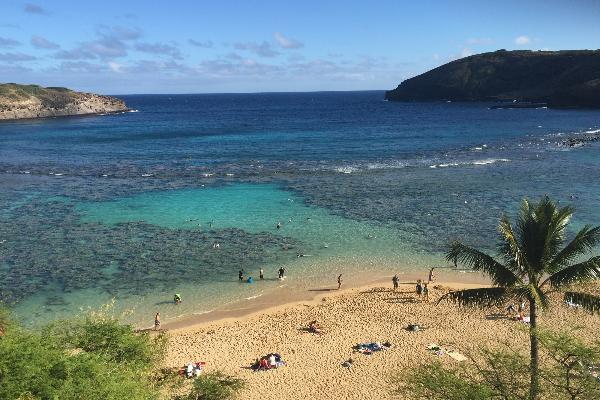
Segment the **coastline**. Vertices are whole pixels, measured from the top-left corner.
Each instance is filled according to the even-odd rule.
[[[20,122],[24,122],[42,120],[56,119],[71,118],[83,118],[93,116],[100,116],[117,115],[132,112],[137,112],[136,109],[125,108],[127,109],[108,111],[103,111],[84,113],[63,114],[36,116],[38,117],[28,117],[6,118],[0,118],[0,123]]]
[[[285,287],[270,290],[264,295],[227,304],[203,313],[179,317],[167,322],[163,322],[162,329],[171,332],[176,332],[222,322],[246,320],[253,317],[289,309],[319,304],[325,298],[334,298],[379,287],[386,287],[391,288],[391,275],[380,273],[374,277],[366,272],[355,276],[348,283],[344,282],[343,288],[339,290],[335,287],[333,276],[330,284],[326,284],[315,286],[309,284],[290,289]],[[473,273],[446,268],[436,268],[436,279],[432,286],[440,285],[454,289],[489,286],[489,280],[479,273]],[[420,273],[412,271],[406,274],[399,274],[400,280],[400,286],[415,285],[418,279],[426,279],[427,271]],[[138,328],[142,330],[149,329],[151,325]]]
[[[473,361],[459,361],[446,354],[438,355],[426,349],[432,343],[454,350],[467,357],[478,357],[482,348],[506,348],[526,354],[528,350],[528,325],[507,317],[505,308],[463,308],[451,303],[436,301],[450,289],[481,287],[479,283],[466,283],[437,280],[431,288],[429,302],[416,296],[413,284],[404,279],[396,292],[391,289],[391,282],[371,282],[363,286],[321,292],[312,299],[277,305],[253,312],[225,315],[178,326],[169,325],[169,346],[164,365],[168,368],[178,368],[190,362],[206,361],[206,371],[221,371],[244,380],[246,385],[239,395],[240,399],[272,398],[275,394],[279,399],[324,398],[349,399],[399,399],[391,393],[397,382],[393,378],[418,365],[436,362],[455,366]],[[577,329],[577,336],[584,341],[593,341],[596,337],[596,317],[581,310],[560,305],[562,298],[555,294],[551,296],[553,307],[550,312],[541,314],[539,327],[562,331]],[[249,367],[256,358],[272,352],[279,353],[287,365],[270,371],[255,372]],[[354,345],[364,342],[391,342],[390,349],[365,356],[353,350]],[[316,319],[324,331],[323,336],[307,332],[308,322]],[[417,333],[405,329],[411,324],[418,324],[424,328]],[[343,368],[342,363],[350,358],[354,361],[351,369]]]

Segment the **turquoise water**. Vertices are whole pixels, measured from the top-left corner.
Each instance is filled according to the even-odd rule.
[[[185,315],[204,313],[222,305],[266,295],[270,289],[285,286],[318,286],[325,281],[333,282],[338,273],[352,274],[381,272],[398,265],[415,268],[427,266],[427,257],[410,253],[410,239],[395,229],[376,223],[360,222],[332,214],[325,209],[306,205],[300,197],[273,184],[234,184],[222,186],[149,192],[112,201],[92,202],[76,202],[75,211],[83,224],[100,224],[112,227],[134,223],[142,223],[165,228],[174,231],[192,231],[200,234],[238,229],[254,234],[269,233],[290,238],[293,245],[268,249],[261,255],[266,262],[257,264],[252,258],[227,266],[213,259],[215,269],[203,264],[203,276],[193,281],[169,284],[169,274],[155,276],[166,284],[143,295],[132,293],[120,293],[114,304],[114,312],[128,320],[143,326],[156,309],[163,310],[163,319],[168,321]],[[112,296],[92,288],[76,291],[66,296],[56,287],[47,289],[45,294],[31,296],[15,308],[20,314],[34,316],[37,321],[76,314],[113,301]],[[218,243],[219,247],[200,245],[190,252],[208,252],[224,254],[240,250],[225,237],[217,235],[211,243]],[[250,285],[236,281],[238,268],[244,268],[248,276],[258,277],[258,268],[264,268],[267,280]],[[181,256],[168,259],[169,263],[178,264],[189,271],[197,268],[192,259]],[[118,271],[118,262],[108,262],[102,270],[109,275]],[[277,268],[285,266],[288,281],[275,280]],[[185,301],[175,308],[171,300],[174,293],[181,293]],[[278,252],[288,254],[284,262],[276,256]],[[52,199],[61,203],[72,203],[67,199]],[[45,309],[37,309],[40,303],[45,303]],[[49,303],[47,293],[54,293]],[[129,279],[126,274],[118,279]],[[144,238],[139,243],[143,249]],[[141,262],[149,262],[148,257]],[[155,251],[147,248],[148,253]]]
[[[383,92],[293,93],[238,95],[125,96],[126,103],[140,112],[98,117],[9,122],[0,124],[0,299],[16,311],[17,316],[30,324],[70,316],[115,300],[115,310],[140,326],[149,323],[157,310],[168,320],[234,304],[243,307],[247,299],[274,294],[277,288],[307,292],[308,288],[332,284],[341,272],[349,283],[353,277],[388,275],[444,265],[443,252],[449,240],[458,239],[494,251],[497,222],[503,213],[513,213],[523,196],[535,199],[544,194],[577,209],[572,225],[600,224],[600,159],[599,155],[600,111],[535,109],[491,110],[483,103],[384,103]],[[250,285],[237,282],[239,268],[255,276],[262,266],[270,279]],[[278,268],[285,265],[289,278],[282,282],[274,279]],[[176,308],[171,301],[175,291],[182,294],[185,302]],[[587,138],[580,147],[567,146],[569,139]]]
[[[364,223],[335,215],[322,208],[306,206],[301,198],[274,185],[248,184],[236,184],[211,188],[175,190],[143,193],[132,197],[125,197],[114,201],[78,203],[76,210],[81,213],[83,222],[99,222],[110,225],[127,222],[143,221],[151,224],[173,229],[214,230],[235,228],[254,233],[265,232],[292,237],[302,242],[304,246],[298,250],[305,255],[309,251],[315,255],[339,255],[350,254],[372,256],[376,254],[392,256],[397,256],[402,253],[403,240],[399,231],[374,223]],[[222,249],[227,243],[220,243]]]

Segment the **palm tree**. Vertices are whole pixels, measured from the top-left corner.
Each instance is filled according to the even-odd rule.
[[[499,232],[498,261],[491,256],[458,242],[452,243],[446,255],[448,261],[455,260],[487,275],[492,279],[493,286],[488,288],[469,289],[451,292],[443,296],[440,300],[447,299],[462,305],[490,306],[502,304],[506,301],[526,299],[529,303],[530,311],[530,388],[529,399],[534,400],[538,397],[539,380],[538,373],[538,354],[537,317],[538,308],[543,309],[549,306],[548,294],[560,290],[564,292],[564,300],[578,304],[593,313],[600,312],[600,297],[580,292],[568,291],[574,283],[588,282],[600,278],[600,256],[595,256],[583,261],[582,257],[600,242],[600,226],[594,227],[587,225],[580,230],[570,242],[564,246],[567,225],[575,209],[569,206],[559,208],[545,195],[537,204],[531,203],[526,199],[522,201],[518,218],[514,230],[507,216],[503,216],[500,221]]]

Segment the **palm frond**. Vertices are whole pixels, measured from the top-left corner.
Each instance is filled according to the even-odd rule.
[[[494,285],[498,286],[509,287],[514,285],[520,281],[520,278],[508,268],[495,260],[491,256],[458,242],[455,242],[451,244],[446,256],[448,261],[456,260],[466,265],[474,270],[481,271],[490,276]]]
[[[564,240],[565,230],[574,211],[573,207],[567,206],[559,209],[554,202],[551,201],[548,196],[544,196],[538,203],[532,204],[524,200],[521,208],[521,212],[518,223],[519,242],[526,261],[525,269],[529,270],[530,280],[538,280],[541,275],[543,275],[548,265],[558,252]]]
[[[564,301],[574,304],[579,305],[586,310],[592,313],[600,313],[600,297],[591,294],[579,292],[565,292],[564,297]]]
[[[600,226],[592,227],[587,225],[579,231],[576,235],[554,258],[550,263],[549,270],[555,271],[571,262],[579,256],[589,251],[600,243]]]
[[[583,262],[571,265],[556,272],[548,277],[540,286],[549,283],[554,288],[559,288],[573,283],[590,281],[600,279],[600,256],[595,256]]]
[[[533,299],[539,307],[543,309],[548,308],[550,302],[548,296],[538,287],[534,284],[529,283],[521,285],[512,289],[510,294],[510,298],[516,301],[520,301]]]
[[[501,219],[498,228],[500,235],[500,240],[499,251],[508,267],[519,276],[524,272],[522,266],[525,261],[523,258],[523,254],[520,249],[518,241],[508,217],[505,214]]]
[[[552,206],[547,206],[548,220],[544,230],[546,240],[545,244],[543,260],[544,265],[548,265],[551,261],[555,257],[559,250],[565,239],[565,232],[575,208],[567,206],[557,209],[555,204],[550,201],[550,199],[546,199]]]
[[[493,305],[501,305],[506,297],[507,289],[502,287],[494,287],[490,288],[484,288],[468,289],[450,292],[444,295],[438,300],[438,305],[441,301],[446,300],[457,303],[462,306],[472,306],[487,307]]]

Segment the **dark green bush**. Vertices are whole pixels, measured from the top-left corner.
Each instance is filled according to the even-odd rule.
[[[244,381],[235,377],[226,375],[219,371],[212,372],[200,375],[195,381],[191,393],[184,399],[189,400],[226,400],[234,398],[237,393],[244,387]]]

